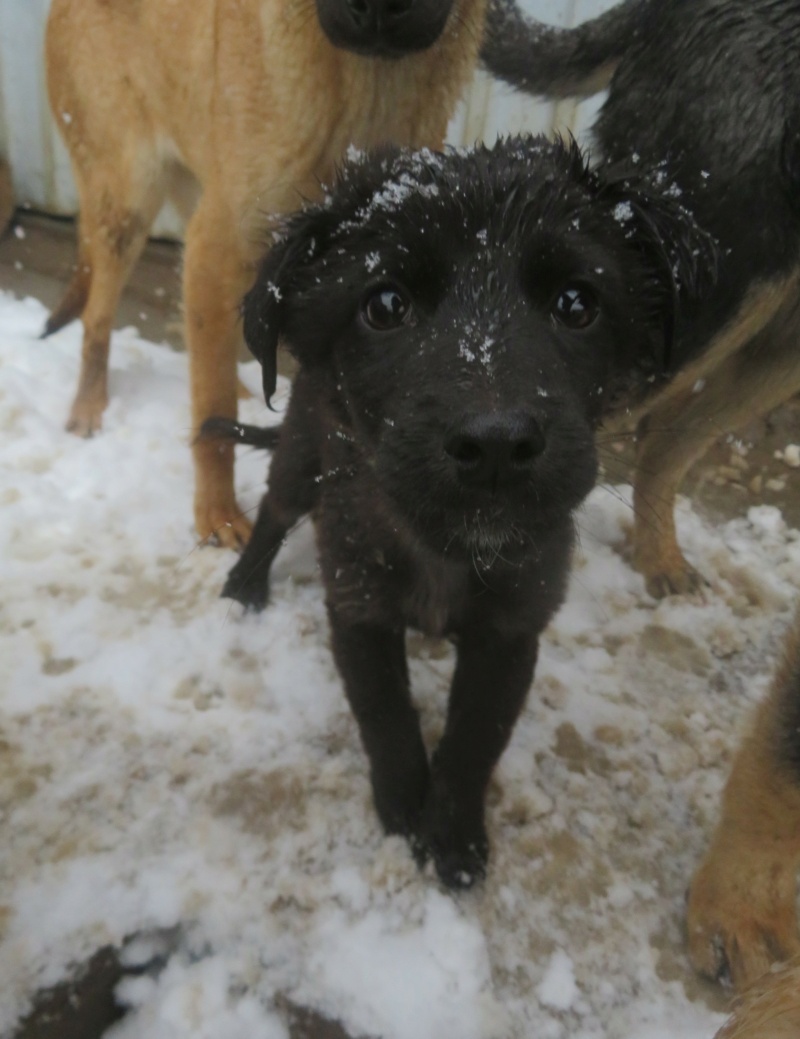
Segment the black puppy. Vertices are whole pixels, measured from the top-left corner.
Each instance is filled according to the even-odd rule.
[[[289,528],[310,510],[314,514],[335,658],[369,758],[376,809],[387,832],[407,834],[419,856],[432,855],[441,878],[449,887],[467,886],[484,873],[488,852],[483,802],[490,775],[512,732],[533,676],[539,636],[563,598],[574,538],[572,514],[596,480],[594,428],[613,401],[659,373],[663,366],[679,284],[693,281],[706,243],[683,208],[647,183],[589,171],[577,148],[534,138],[509,140],[490,150],[436,154],[389,151],[346,166],[328,202],[291,218],[282,241],[272,248],[244,305],[244,335],[262,366],[266,398],[275,391],[277,338],[283,337],[300,366],[272,462],[269,483],[249,546],[230,574],[224,593],[253,608],[266,602],[268,570]],[[403,635],[407,626],[457,639],[458,651],[444,735],[429,764],[409,686]],[[249,441],[247,427],[235,427],[238,440]]]

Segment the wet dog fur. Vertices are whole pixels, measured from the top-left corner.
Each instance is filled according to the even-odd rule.
[[[510,0],[493,0],[483,57],[490,70],[534,94],[590,93],[604,78],[610,91],[593,131],[604,160],[661,166],[663,176],[720,246],[716,288],[682,309],[676,329],[672,379],[650,398],[637,429],[634,560],[653,596],[697,588],[702,580],[683,558],[675,538],[673,500],[687,469],[721,435],[800,392],[800,1],[789,0],[626,0],[604,15],[573,30],[561,31],[528,22]],[[689,950],[695,966],[712,977],[728,977],[743,991],[772,963],[800,953],[795,899],[800,836],[800,637],[796,626],[772,690],[737,756],[723,801],[722,819],[691,888],[688,917]],[[743,1029],[734,1035],[773,1035]]]
[[[589,172],[577,147],[523,137],[465,154],[386,152],[345,168],[328,203],[290,219],[284,239],[271,250],[244,304],[244,335],[263,368],[265,397],[275,390],[277,342],[281,336],[300,366],[278,436],[268,482],[250,543],[229,576],[224,593],[255,609],[266,603],[269,568],[290,528],[309,511],[314,517],[336,662],[369,760],[375,806],[386,832],[405,834],[420,858],[432,857],[441,880],[451,887],[469,886],[485,872],[488,851],[483,802],[491,773],[509,738],[533,678],[539,636],[563,598],[573,545],[573,512],[594,484],[597,465],[593,434],[603,415],[662,371],[671,335],[677,291],[699,281],[708,244],[681,206],[650,183]],[[409,687],[403,634],[408,626],[456,639],[458,651],[443,737],[429,762]],[[234,439],[250,442],[249,428],[236,426]]]
[[[186,220],[183,284],[184,326],[190,365],[193,434],[209,415],[237,415],[236,355],[239,343],[238,303],[253,279],[268,216],[295,210],[303,198],[314,199],[349,146],[364,148],[386,141],[418,147],[439,147],[454,108],[476,65],[486,0],[420,0],[402,5],[384,0],[169,0],[52,0],[47,26],[46,57],[48,91],[53,117],[68,149],[80,199],[78,268],[62,302],[50,318],[45,335],[82,316],[84,332],[80,377],[66,428],[87,437],[99,431],[108,398],[109,337],[119,296],[165,198],[171,199]],[[251,525],[235,503],[232,454],[231,446],[193,439],[196,526],[200,537],[238,548],[246,541]]]

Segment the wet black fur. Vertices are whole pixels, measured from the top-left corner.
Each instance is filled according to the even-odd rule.
[[[473,152],[436,155],[389,151],[346,167],[328,202],[291,218],[282,241],[272,248],[244,305],[244,330],[252,351],[262,364],[266,398],[275,391],[277,338],[282,338],[300,365],[272,461],[268,486],[249,545],[229,576],[224,593],[255,609],[266,604],[268,571],[289,529],[308,511],[314,516],[336,661],[369,758],[376,809],[387,832],[406,834],[420,857],[432,856],[441,879],[450,886],[467,886],[484,873],[488,851],[483,802],[490,775],[511,734],[533,677],[539,635],[563,599],[574,539],[573,513],[596,480],[594,428],[610,406],[661,374],[669,345],[678,282],[694,283],[707,244],[681,206],[646,182],[590,173],[577,147],[523,137]],[[458,651],[444,734],[429,763],[410,692],[403,635],[408,626],[457,639]],[[526,445],[512,467],[474,484],[452,444],[466,431],[480,439],[488,428]],[[414,320],[386,333],[372,330],[363,318],[363,302],[376,287],[399,285],[412,301]],[[590,327],[577,331],[559,323],[553,313],[562,290],[577,284],[596,298],[600,314]],[[247,430],[238,426],[236,440],[248,442]]]
[[[676,368],[697,354],[737,311],[752,283],[785,276],[800,262],[800,0],[625,0],[600,17],[570,30],[554,30],[524,18],[514,0],[491,0],[482,58],[490,72],[533,94],[560,95],[580,91],[580,79],[588,79],[601,66],[618,64],[593,132],[603,162],[659,167],[666,183],[673,183],[688,209],[719,244],[719,270],[715,291],[682,310],[673,359]]]

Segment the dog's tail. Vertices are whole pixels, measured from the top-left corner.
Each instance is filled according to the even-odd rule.
[[[529,19],[518,7],[516,0],[489,0],[485,35],[481,50],[482,62],[489,72],[520,90],[550,97],[585,97],[604,89],[608,84],[618,63],[641,29],[644,10],[657,0],[625,0],[601,16],[570,29],[559,29]]]
[[[80,259],[77,269],[59,305],[51,314],[47,320],[41,338],[45,338],[53,334],[81,316],[88,299],[91,283],[91,267]]]
[[[222,440],[268,450],[274,449],[278,444],[281,426],[259,427],[254,425],[242,423],[232,419],[221,417],[211,417],[203,422],[198,436],[198,440]]]

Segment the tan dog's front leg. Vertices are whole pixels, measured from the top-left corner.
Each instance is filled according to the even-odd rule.
[[[185,329],[190,368],[195,486],[194,511],[197,530],[202,539],[237,549],[247,543],[252,525],[241,511],[235,499],[233,445],[218,441],[197,441],[197,433],[204,420],[213,415],[235,418],[237,413],[237,387],[236,360],[239,337],[239,304],[252,279],[253,270],[237,232],[241,223],[219,197],[206,192],[187,229],[184,274]]]
[[[736,988],[741,992],[779,961],[784,961],[800,953],[800,938],[796,911],[797,869],[800,862],[800,633],[799,613],[786,658],[768,698],[758,709],[753,730],[740,747],[723,798],[722,817],[705,858],[692,881],[688,909],[688,938],[690,957],[698,971],[716,978],[728,974]]]

